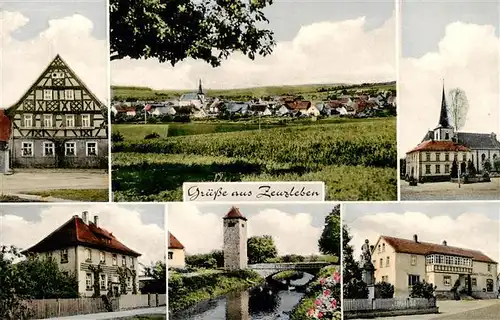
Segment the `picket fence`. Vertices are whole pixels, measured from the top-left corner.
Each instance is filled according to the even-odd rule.
[[[74,299],[53,299],[33,300],[25,301],[25,305],[29,308],[32,319],[41,319],[79,315],[105,312],[109,311],[101,298],[76,298]],[[166,294],[146,294],[142,295],[124,295],[110,300],[111,307],[113,311],[119,311],[140,308],[157,307],[166,305]]]
[[[392,310],[390,311],[397,310],[422,309],[427,309],[436,307],[436,299],[416,298],[393,298],[391,299],[347,299],[343,300],[343,308],[344,312],[377,311]]]

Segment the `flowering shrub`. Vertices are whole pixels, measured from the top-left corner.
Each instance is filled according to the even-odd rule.
[[[334,319],[341,320],[340,289],[340,274],[338,271],[334,271],[333,273],[326,277],[319,279],[319,285],[321,290],[319,296],[317,296],[314,302],[314,306],[308,310],[307,315],[309,319]]]

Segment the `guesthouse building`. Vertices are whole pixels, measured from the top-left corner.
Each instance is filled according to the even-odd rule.
[[[167,263],[168,268],[185,268],[185,247],[172,233],[168,232],[168,265]]]

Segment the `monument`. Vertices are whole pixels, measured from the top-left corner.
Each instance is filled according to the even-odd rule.
[[[368,290],[368,299],[375,299],[375,281],[374,276],[375,268],[371,260],[371,254],[372,248],[369,244],[369,240],[367,238],[361,248],[362,251],[360,263],[362,272],[362,280],[367,284]]]

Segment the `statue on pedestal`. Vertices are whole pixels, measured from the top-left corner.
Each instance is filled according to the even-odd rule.
[[[369,289],[370,294],[369,295],[372,299],[374,295],[373,288],[375,282],[374,275],[375,268],[371,260],[371,248],[369,244],[369,240],[367,238],[361,248],[362,251],[360,265],[361,263],[362,277],[363,281],[365,282]]]

